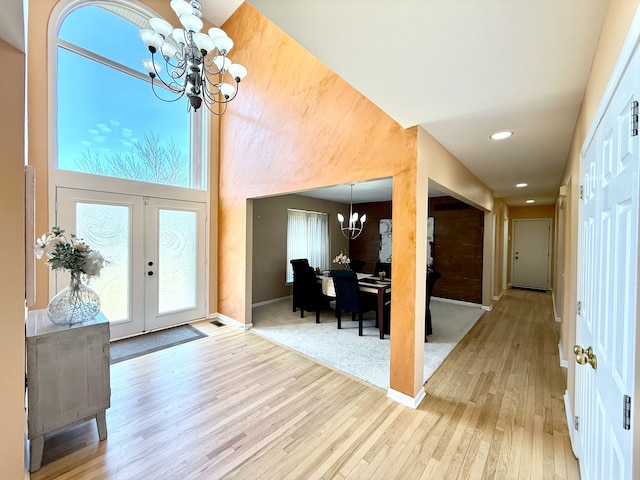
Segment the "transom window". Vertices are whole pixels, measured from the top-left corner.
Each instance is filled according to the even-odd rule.
[[[81,6],[71,11],[64,19],[58,31],[57,62],[57,156],[56,167],[60,169],[152,183],[198,189],[206,189],[205,163],[203,159],[203,118],[201,112],[187,112],[187,100],[183,99],[170,103],[162,102],[155,97],[149,85],[149,79],[140,62],[149,55],[138,35],[140,28],[147,26],[148,19],[116,2],[98,2]]]

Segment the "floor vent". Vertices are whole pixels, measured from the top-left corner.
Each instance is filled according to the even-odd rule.
[[[210,322],[210,323],[218,327],[221,327],[226,325],[218,320],[214,320]]]

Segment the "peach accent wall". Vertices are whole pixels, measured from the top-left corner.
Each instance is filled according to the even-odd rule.
[[[25,477],[24,451],[25,427],[25,403],[24,398],[25,352],[24,348],[25,334],[25,288],[25,263],[24,222],[24,182],[25,94],[24,83],[25,55],[0,39],[0,63],[8,74],[0,76],[0,102],[3,112],[0,118],[0,144],[2,148],[0,156],[0,207],[3,225],[8,226],[7,235],[3,235],[2,262],[3,273],[0,279],[0,303],[2,307],[0,326],[0,422],[2,429],[0,437],[0,470],[2,478],[17,479]]]
[[[393,176],[394,262],[394,299],[392,307],[391,358],[391,388],[412,397],[416,394],[414,346],[415,331],[416,189],[416,128],[403,129],[248,4],[244,3],[223,27],[235,42],[232,59],[247,66],[250,73],[240,86],[240,93],[221,121],[219,188],[219,244],[218,311],[242,323],[251,322],[251,311],[247,307],[247,299],[251,297],[250,284],[246,279],[246,269],[250,268],[251,244],[247,200],[256,197],[275,195],[330,185]]]
[[[432,136],[424,129],[418,127],[418,147],[420,156],[424,156],[426,165],[428,178],[433,181],[457,199],[464,201],[486,211],[493,211],[493,192],[485,185],[465,166]]]
[[[577,294],[578,214],[579,201],[578,196],[580,152],[591,124],[597,120],[595,116],[629,30],[632,21],[640,5],[640,0],[611,0],[600,37],[582,104],[574,132],[562,183],[569,186],[566,205],[564,232],[565,236],[564,281],[564,303],[562,313],[563,323],[562,327],[564,347],[566,352],[575,340],[575,326]],[[574,409],[575,399],[575,362],[568,360],[567,383],[568,404]],[[637,329],[637,344],[640,344],[640,329]],[[636,442],[640,440],[640,434],[636,432]]]

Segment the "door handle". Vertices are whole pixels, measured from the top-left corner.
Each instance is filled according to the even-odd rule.
[[[579,345],[575,345],[573,350],[576,357],[576,362],[581,365],[589,364],[595,371],[597,368],[597,358],[593,351],[591,346],[586,349]]]

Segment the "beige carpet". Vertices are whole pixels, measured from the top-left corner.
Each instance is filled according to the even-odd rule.
[[[365,315],[364,337],[358,337],[358,323],[343,317],[342,329],[338,330],[333,312],[327,311],[321,313],[320,324],[315,324],[315,313],[305,313],[305,318],[301,320],[299,311],[292,312],[290,298],[253,308],[253,331],[321,362],[386,390],[389,390],[389,336],[381,340],[375,327],[373,314]],[[463,305],[442,301],[432,298],[431,309],[433,328],[434,333],[428,337],[429,342],[425,344],[424,365],[424,381],[427,381],[446,357],[482,315],[483,311],[480,307]]]

